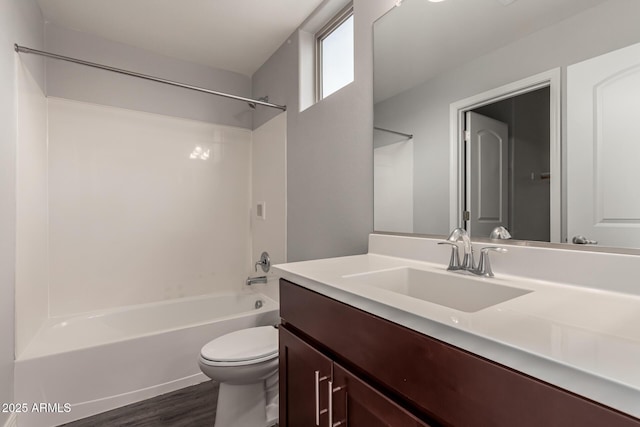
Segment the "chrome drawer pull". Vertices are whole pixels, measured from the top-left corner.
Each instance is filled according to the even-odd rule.
[[[327,408],[321,411],[320,409],[319,394],[319,390],[320,382],[328,379],[327,376],[320,377],[320,373],[317,369],[315,372],[315,418],[316,426],[320,426],[320,415],[327,412]]]
[[[333,389],[333,382],[329,380],[329,397],[328,409],[329,413],[329,421],[328,425],[331,427],[346,426],[347,422],[346,418],[343,420],[333,423],[333,395],[334,393],[342,390],[346,390],[347,386],[339,386]]]

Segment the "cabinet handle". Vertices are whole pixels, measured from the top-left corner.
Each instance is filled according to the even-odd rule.
[[[333,389],[333,382],[329,380],[328,387],[329,393],[328,397],[329,401],[328,403],[329,421],[328,426],[331,427],[346,426],[347,422],[346,418],[343,420],[333,423],[333,394],[341,390],[345,390],[347,386],[340,386]]]
[[[329,380],[328,385],[328,411],[329,413],[328,420],[329,418],[328,427],[333,427],[333,390],[332,392],[333,386],[333,382]]]
[[[320,414],[328,411],[326,409],[321,411],[320,409],[319,394],[319,390],[320,382],[328,379],[327,376],[320,377],[320,373],[317,369],[315,372],[315,418],[316,426],[320,425]]]

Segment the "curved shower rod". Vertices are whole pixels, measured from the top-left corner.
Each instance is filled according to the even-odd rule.
[[[267,102],[260,99],[253,99],[217,91],[152,76],[130,71],[74,58],[34,49],[14,44],[15,52],[22,53],[34,54],[50,58],[74,63],[117,73],[139,78],[165,84],[214,95],[245,102],[252,106],[259,105],[279,109],[283,111],[287,109],[286,105],[280,105]]]

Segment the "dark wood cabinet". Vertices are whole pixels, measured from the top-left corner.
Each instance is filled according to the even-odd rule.
[[[279,337],[280,407],[279,425],[283,427],[328,426],[328,383],[331,378],[332,370],[332,361],[321,353],[288,331],[285,327],[281,326],[279,332]]]
[[[280,427],[328,426],[373,427],[395,426],[410,427],[429,427],[424,423],[340,365],[328,358],[288,330],[283,326],[280,331]]]
[[[640,420],[448,344],[281,279],[280,312],[282,320],[280,351],[281,404],[280,426],[285,427],[315,426],[315,372],[319,371],[321,382],[319,396],[320,426],[329,426],[328,395],[329,378],[334,389],[332,407],[333,425],[347,419],[349,427],[391,426],[396,427],[431,426],[554,427],[640,427]]]
[[[333,418],[334,424],[346,420],[346,425],[354,427],[386,427],[391,426],[414,427],[425,427],[430,425],[417,418],[399,405],[392,401],[383,394],[338,364],[334,362],[333,381],[334,398],[333,409]]]

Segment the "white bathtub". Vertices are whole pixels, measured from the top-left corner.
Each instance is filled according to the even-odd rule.
[[[278,303],[261,294],[217,294],[128,307],[84,314],[50,319],[18,358],[15,367],[15,402],[28,404],[29,412],[18,415],[18,427],[48,427],[79,419],[207,380],[200,372],[197,362],[200,349],[207,342],[226,333],[244,328],[278,323]],[[48,413],[33,413],[33,403],[49,403]],[[71,404],[71,412],[65,412],[64,404]],[[55,404],[59,404],[60,412],[55,412]],[[256,308],[256,301],[261,301],[261,308]]]

